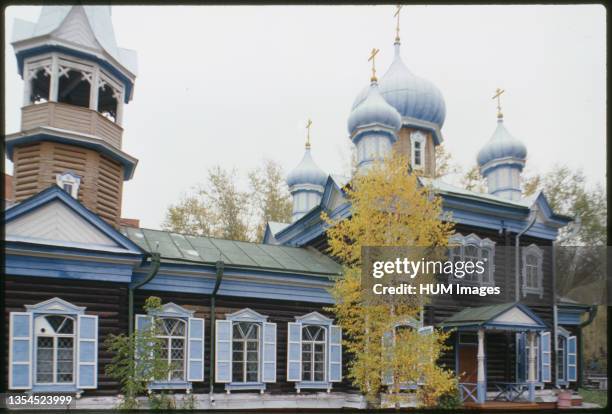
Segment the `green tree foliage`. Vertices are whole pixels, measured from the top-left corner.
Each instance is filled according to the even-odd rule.
[[[110,335],[104,343],[105,348],[113,355],[111,363],[106,366],[106,374],[111,378],[119,382],[123,399],[118,408],[123,409],[135,409],[139,408],[138,396],[146,393],[148,384],[152,379],[167,378],[170,368],[166,358],[162,356],[163,342],[158,336],[161,331],[154,321],[151,329],[140,330],[130,334]],[[157,297],[150,297],[146,300],[145,307],[146,312],[155,311],[161,307],[161,299]],[[155,402],[161,399],[151,394],[150,399]]]
[[[289,222],[291,217],[291,200],[284,181],[284,175],[280,166],[273,161],[266,160],[261,167],[255,169],[248,174],[248,189],[242,190],[239,185],[239,178],[235,170],[225,170],[218,165],[209,169],[206,182],[196,187],[191,194],[186,194],[177,204],[171,205],[167,210],[165,220],[161,227],[166,230],[186,234],[224,238],[234,240],[253,241],[262,239],[266,223],[270,221]]]
[[[256,241],[262,241],[264,235],[266,223],[270,221],[279,222],[291,222],[292,206],[291,199],[285,184],[285,178],[282,169],[279,164],[271,160],[265,160],[263,166],[251,171],[248,175],[250,186],[250,199],[254,206],[257,218],[257,224],[255,230],[255,237]]]

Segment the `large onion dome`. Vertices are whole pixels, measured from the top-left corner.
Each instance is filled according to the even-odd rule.
[[[316,186],[324,186],[328,176],[314,161],[311,155],[310,147],[308,145],[300,163],[288,174],[286,181],[290,188],[294,186],[308,184]]]
[[[364,98],[357,106],[353,108],[348,120],[348,129],[350,134],[353,135],[357,129],[374,125],[383,126],[395,131],[399,130],[401,126],[401,117],[397,110],[388,103],[382,96],[379,90],[377,81],[373,80],[370,85]]]
[[[403,62],[400,55],[400,42],[395,42],[395,59],[387,71],[380,80],[380,92],[384,99],[398,111],[402,117],[406,117],[433,123],[441,128],[444,122],[446,111],[444,99],[439,89],[429,81],[413,74]],[[356,98],[353,104],[354,109],[366,98],[368,88],[364,88]]]
[[[497,126],[491,138],[479,152],[477,156],[477,162],[481,168],[490,162],[496,160],[506,159],[510,160],[511,159],[524,162],[527,155],[527,148],[521,141],[510,134],[505,127],[503,122],[503,118],[500,117],[497,122]]]

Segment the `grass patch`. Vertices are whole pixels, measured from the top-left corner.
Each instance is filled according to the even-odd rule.
[[[607,406],[607,391],[601,390],[596,390],[581,388],[578,393],[583,397],[583,401],[585,402],[598,404],[602,408]]]

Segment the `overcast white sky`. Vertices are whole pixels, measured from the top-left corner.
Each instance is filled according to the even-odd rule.
[[[312,117],[313,157],[325,171],[345,173],[350,149],[346,123],[352,101],[369,79],[368,52],[374,47],[380,48],[378,67],[381,76],[393,58],[394,20],[392,6],[222,6],[115,6],[112,13],[118,45],[138,51],[139,71],[133,100],[126,108],[124,119],[124,151],[140,159],[134,178],[124,185],[123,217],[139,218],[143,227],[159,228],[167,206],[177,201],[186,190],[205,179],[206,169],[215,164],[245,172],[269,158],[279,161],[287,172],[302,159],[305,119]],[[606,140],[605,93],[606,14],[603,6],[583,5],[575,6],[407,6],[402,9],[402,56],[411,71],[436,83],[446,99],[447,115],[443,130],[445,145],[458,163],[467,168],[495,128],[495,102],[490,98],[498,86],[506,90],[502,104],[508,131],[528,145],[528,170],[545,172],[557,162],[584,169],[591,183],[605,181]],[[6,36],[6,110],[7,133],[19,130],[22,83],[17,73],[13,50]],[[41,7],[17,6],[6,9],[6,29],[10,35],[15,17],[36,21]]]

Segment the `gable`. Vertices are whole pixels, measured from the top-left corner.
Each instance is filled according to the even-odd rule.
[[[509,310],[503,313],[491,321],[492,324],[508,324],[517,325],[537,326],[540,324],[532,318],[526,313],[518,307],[514,307]]]
[[[144,252],[138,246],[57,186],[53,186],[7,209],[4,217],[6,241],[11,242],[36,244],[46,246],[56,246],[94,250],[112,253],[124,253],[140,255]]]
[[[69,42],[96,49],[101,49],[91,28],[84,10],[82,7],[73,7],[70,12],[53,34],[56,37]]]
[[[12,238],[32,239],[51,242],[68,242],[113,247],[120,247],[117,243],[103,233],[59,200],[55,200],[21,216],[6,224],[5,232],[8,240]]]

